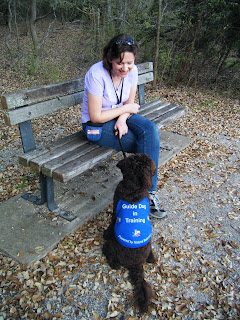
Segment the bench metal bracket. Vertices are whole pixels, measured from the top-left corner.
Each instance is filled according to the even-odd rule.
[[[145,95],[144,88],[144,84],[142,84],[138,86],[138,92],[139,100],[139,104],[141,105],[145,104]]]
[[[33,133],[31,120],[29,120],[21,123],[19,123],[19,127],[24,153],[26,153],[28,152],[36,149],[36,147]]]
[[[36,205],[42,205],[47,202],[47,206],[50,211],[59,216],[69,221],[75,220],[76,216],[74,215],[69,211],[63,210],[59,208],[55,202],[54,197],[54,183],[52,178],[46,176],[41,173],[40,174],[41,198],[40,196],[40,198],[30,193],[27,193],[21,197],[35,204]]]

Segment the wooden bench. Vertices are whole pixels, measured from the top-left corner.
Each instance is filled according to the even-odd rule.
[[[12,93],[2,95],[1,100],[4,111],[5,123],[10,126],[18,124],[21,136],[24,154],[19,157],[19,163],[32,168],[38,172],[40,176],[41,198],[38,198],[31,194],[27,194],[22,197],[39,205],[46,203],[50,211],[54,212],[69,221],[73,220],[75,216],[70,212],[66,212],[59,209],[54,200],[54,180],[65,182],[77,176],[96,165],[96,164],[112,155],[116,150],[101,147],[87,140],[83,131],[78,132],[56,141],[45,147],[36,148],[31,120],[57,111],[63,109],[82,103],[84,86],[84,78],[76,79],[29,89],[23,91]],[[150,119],[156,123],[159,128],[187,113],[187,108],[164,102],[158,100],[145,103],[144,84],[153,81],[153,66],[152,62],[148,62],[137,65],[139,74],[138,87],[140,110],[140,114]]]

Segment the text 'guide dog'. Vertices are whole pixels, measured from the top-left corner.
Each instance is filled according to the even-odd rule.
[[[129,271],[129,275],[134,287],[134,293],[135,299],[138,304],[139,308],[142,313],[147,312],[152,296],[152,291],[151,287],[144,279],[144,274],[143,265],[145,262],[154,263],[155,259],[152,251],[151,240],[152,227],[149,218],[150,208],[148,191],[151,186],[152,180],[156,170],[154,162],[145,154],[134,154],[118,162],[117,166],[123,174],[123,178],[118,185],[115,191],[113,202],[113,212],[111,222],[109,226],[104,233],[104,238],[103,253],[106,257],[111,268],[118,269],[122,266],[126,267]]]

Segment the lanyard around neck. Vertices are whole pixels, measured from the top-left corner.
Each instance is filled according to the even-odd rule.
[[[117,91],[114,85],[114,83],[113,86],[114,90],[116,95],[117,101],[118,106],[122,101],[123,86],[124,82],[124,77],[122,80],[122,85],[121,90],[120,97],[118,97]],[[110,72],[110,74],[112,82],[113,83],[112,76]]]

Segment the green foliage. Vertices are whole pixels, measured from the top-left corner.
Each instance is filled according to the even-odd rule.
[[[212,100],[207,99],[203,101],[202,100],[201,105],[210,109],[216,109],[217,105],[215,104],[217,103]]]
[[[23,176],[22,180],[20,184],[16,186],[18,189],[23,189],[29,186],[30,184],[27,176]]]
[[[28,76],[29,75],[34,77],[37,74],[41,74],[46,83],[51,83],[58,82],[60,78],[60,74],[62,74],[62,66],[55,65],[50,63],[44,62],[44,60],[40,59],[40,57],[33,53],[27,56],[25,65]]]
[[[39,65],[37,57],[38,56],[34,53],[32,53],[28,55],[26,59],[27,63],[26,64],[26,69],[28,74],[31,75],[35,75],[38,70]]]
[[[45,82],[50,83],[54,83],[59,81],[60,75],[62,71],[62,67],[60,66],[55,66],[51,64],[43,63],[41,66],[41,72],[43,73],[44,77],[47,81]]]

